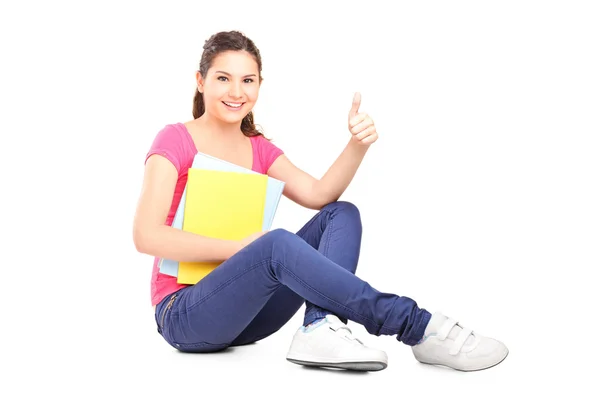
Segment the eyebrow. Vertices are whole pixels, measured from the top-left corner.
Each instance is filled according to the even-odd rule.
[[[232,75],[224,71],[217,71],[214,73],[219,73],[229,76],[230,76]],[[250,74],[243,76],[243,78],[252,77],[256,77],[256,74]]]

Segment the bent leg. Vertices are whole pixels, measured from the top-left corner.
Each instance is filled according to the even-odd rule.
[[[339,201],[327,205],[304,226],[297,234],[320,253],[341,267],[355,275],[359,259],[362,236],[362,224],[358,208],[349,202]],[[307,301],[306,306],[304,325],[307,325],[316,319],[323,318],[332,312]],[[342,317],[343,323],[347,321]]]
[[[305,224],[296,234],[326,257],[350,272],[355,273],[359,257],[362,229],[359,211],[352,203],[341,201],[328,204],[324,207]],[[305,301],[303,298],[286,286],[281,286],[265,305],[255,318],[233,343],[233,345],[242,345],[258,341],[276,332],[292,318]],[[306,307],[304,325],[308,325],[312,321],[324,317],[331,312],[306,301]],[[347,322],[343,317],[343,322]]]
[[[397,339],[409,345],[416,344],[422,336],[430,317],[429,312],[419,308],[414,300],[389,293],[379,292],[369,284],[327,258],[298,236],[282,229],[277,229],[262,236],[227,260],[197,284],[183,289],[175,293],[173,303],[162,302],[157,309],[162,334],[169,343],[183,351],[213,351],[228,347],[253,320],[279,288],[286,286],[302,298],[341,317],[360,323],[370,333],[376,335],[397,335]]]
[[[180,319],[184,324],[191,320],[201,321],[206,310],[220,311],[218,318],[210,317],[204,324],[212,326],[231,325],[224,320],[238,320],[238,326],[249,323],[258,312],[256,305],[265,303],[280,286],[284,285],[303,298],[320,307],[331,311],[335,314],[363,325],[369,333],[376,335],[396,335],[398,340],[412,346],[421,339],[431,315],[427,310],[419,308],[414,300],[389,293],[380,292],[369,284],[327,258],[294,233],[278,229],[264,235],[240,251],[205,278],[201,283],[213,276],[215,282],[220,274],[226,274],[234,278],[213,288],[211,284],[200,285],[188,296],[185,319]],[[236,336],[223,337],[223,329],[213,329],[208,332],[210,340],[224,343]],[[227,297],[230,301],[214,301],[217,291],[220,299]]]
[[[414,345],[421,339],[431,315],[427,310],[419,308],[414,300],[407,297],[378,291],[368,283],[324,256],[297,236],[284,230],[275,230],[258,239],[256,245],[266,250],[262,256],[269,260],[268,264],[256,270],[256,274],[263,275],[260,279],[283,284],[310,302],[335,314],[363,325],[369,333],[376,335],[396,335],[398,340],[408,345]]]

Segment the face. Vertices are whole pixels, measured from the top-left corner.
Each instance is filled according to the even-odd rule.
[[[220,54],[215,58],[204,79],[198,71],[196,75],[199,90],[203,92],[205,112],[227,123],[239,124],[242,120],[252,109],[258,98],[259,87],[260,87],[258,66],[252,55],[244,51],[229,51]]]

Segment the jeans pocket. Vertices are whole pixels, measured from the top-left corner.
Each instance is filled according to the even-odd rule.
[[[165,324],[168,312],[170,311],[176,298],[177,298],[177,293],[172,294],[167,303],[159,312],[160,303],[157,307],[156,318],[157,328],[159,333],[164,336]]]

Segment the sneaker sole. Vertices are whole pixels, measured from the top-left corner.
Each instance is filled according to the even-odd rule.
[[[285,359],[295,364],[313,367],[321,367],[343,369],[347,370],[364,371],[380,371],[386,368],[388,365],[382,362],[370,361],[338,362],[340,363],[322,362],[317,362],[307,361],[290,358]]]
[[[430,365],[445,367],[458,371],[463,372],[473,372],[485,370],[496,366],[503,362],[507,357],[509,353],[508,350],[506,354],[501,360],[496,363],[492,365],[481,368],[475,369],[460,369],[449,366],[442,364],[423,362],[425,361],[416,360],[423,364]]]

